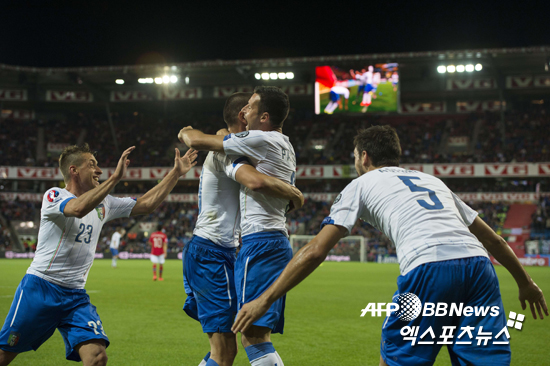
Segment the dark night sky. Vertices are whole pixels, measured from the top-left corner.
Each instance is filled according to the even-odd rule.
[[[84,1],[10,1],[2,1],[0,8],[0,63],[16,65],[47,67],[109,65],[195,61],[201,60],[333,55],[344,54],[526,46],[550,44],[549,6],[547,1],[479,1],[402,2],[377,2],[365,0],[360,2],[332,1],[331,6],[319,1],[310,5],[297,1],[224,2],[222,7],[211,1],[193,1],[185,0],[176,2],[149,1],[140,6],[138,1],[122,2],[100,0]]]

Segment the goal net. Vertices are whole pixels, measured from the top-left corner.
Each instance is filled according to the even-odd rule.
[[[329,261],[355,261],[366,262],[367,260],[366,239],[362,236],[349,236],[345,238],[342,238],[328,254],[326,260]],[[315,236],[313,235],[290,235],[290,242],[294,254],[304,246],[310,242]]]

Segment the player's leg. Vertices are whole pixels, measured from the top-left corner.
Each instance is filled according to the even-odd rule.
[[[159,258],[159,278],[158,276],[159,281],[163,281],[163,266],[165,262],[165,257],[164,255],[160,255]]]
[[[455,339],[463,332],[466,327],[472,327],[472,335],[474,339],[469,339],[470,335],[465,333],[459,341],[464,342],[473,342],[469,344],[457,344],[456,342],[448,347],[449,354],[453,365],[468,365],[472,364],[495,365],[509,365],[511,361],[511,352],[508,338],[506,333],[507,329],[507,319],[502,302],[498,279],[489,258],[483,257],[462,258],[460,261],[464,271],[464,282],[463,287],[469,291],[465,294],[464,307],[469,306],[475,309],[492,309],[484,314],[459,317]],[[481,339],[481,345],[477,345],[480,333],[490,333],[486,347]]]
[[[83,364],[83,366],[106,366],[108,358],[106,352],[106,348],[104,340],[90,340],[79,344],[75,348],[78,353],[79,354]]]
[[[283,362],[273,345],[270,338],[271,332],[270,328],[255,326],[253,325],[246,331],[242,335],[241,341],[246,352],[251,365],[254,366],[284,366]]]
[[[17,289],[11,306],[0,333],[0,365],[7,365],[20,353],[32,350],[37,350],[54,332],[60,317],[58,306],[61,300],[58,291],[58,287],[34,275],[26,274]]]
[[[278,277],[292,258],[292,250],[287,238],[281,233],[260,233],[248,235],[243,238],[243,246],[239,254],[235,268],[236,287],[240,305],[255,299],[261,295]],[[243,334],[241,340],[251,364],[255,366],[268,366],[281,365],[282,361],[271,342],[270,333],[282,333],[284,326],[284,312],[286,297],[284,296],[271,305],[265,315],[256,321],[252,327]]]
[[[82,361],[84,365],[105,365],[107,362],[107,356],[105,350],[109,345],[109,341],[104,329],[103,325],[94,305],[90,303],[89,297],[83,289],[64,289],[64,300],[62,304],[63,310],[63,317],[59,323],[58,329],[64,340],[67,360]]]
[[[4,351],[0,349],[0,366],[7,366],[18,354],[19,353]]]
[[[157,279],[157,265],[159,261],[158,256],[152,255],[151,254],[150,259],[153,264],[152,268],[153,270],[153,281],[156,281]]]
[[[182,256],[183,264],[184,284],[185,290],[188,295],[184,309],[189,316],[200,322],[204,333],[207,333],[211,347],[209,359],[204,365],[231,365],[237,353],[236,338],[231,329],[237,309],[237,303],[234,279],[235,248],[224,248],[196,235],[184,249]]]
[[[381,355],[380,357],[379,366],[388,366],[382,357]]]
[[[235,334],[231,333],[218,333],[208,333],[211,349],[209,360],[204,364],[207,366],[231,366],[237,354],[238,349],[237,342]]]

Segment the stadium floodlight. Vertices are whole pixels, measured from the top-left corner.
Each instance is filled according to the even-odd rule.
[[[163,82],[164,83],[166,84],[170,82],[170,77],[168,75],[164,75],[162,78]]]
[[[171,75],[170,78],[170,82],[173,83],[177,83],[178,79],[179,78],[175,75]]]
[[[154,80],[153,78],[139,78],[138,81],[138,83],[143,84],[151,84],[155,81]]]
[[[293,79],[294,77],[294,73],[292,72],[287,72],[286,74],[286,78],[289,79]]]
[[[277,73],[270,73],[270,79],[274,80],[278,79],[278,77]]]
[[[261,76],[263,80],[269,80],[269,73],[262,73]]]
[[[278,78],[281,79],[286,79],[286,73],[281,72],[279,73],[278,74]]]
[[[261,74],[259,73],[255,73],[255,78],[258,80],[262,79],[261,78]]]
[[[469,64],[465,66],[466,73],[467,72],[473,72],[474,70],[474,66],[473,64]]]
[[[456,71],[459,72],[464,72],[465,70],[465,66],[463,65],[457,65],[456,67]]]
[[[154,80],[156,84],[161,84],[163,83],[163,79],[160,77],[156,77]]]
[[[117,79],[116,78],[115,83],[120,85],[124,84],[125,81],[122,79]]]
[[[446,67],[442,65],[437,67],[437,72],[441,74],[445,73],[446,71]]]
[[[185,84],[188,85],[189,83],[189,76],[186,76],[185,79]]]
[[[448,65],[447,68],[447,72],[450,73],[454,73],[456,71],[456,67],[453,65]]]
[[[481,71],[482,69],[482,64],[476,64],[475,66],[475,70],[477,71]]]

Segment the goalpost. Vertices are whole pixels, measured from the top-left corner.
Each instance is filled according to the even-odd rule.
[[[327,256],[327,261],[354,261],[367,262],[367,254],[366,241],[363,236],[347,236],[349,237],[342,238],[330,252]],[[316,236],[312,235],[290,235],[290,242],[294,254],[300,249],[312,240]]]

